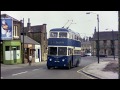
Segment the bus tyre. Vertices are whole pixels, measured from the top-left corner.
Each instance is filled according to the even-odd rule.
[[[69,61],[68,66],[68,67],[66,68],[71,69],[71,61],[70,63]]]
[[[79,61],[77,61],[76,66],[77,68],[79,65]]]
[[[48,66],[46,67],[49,69],[52,67]]]

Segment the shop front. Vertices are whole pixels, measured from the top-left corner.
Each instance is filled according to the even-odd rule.
[[[3,64],[21,64],[22,63],[21,56],[21,41],[19,40],[11,40],[7,41],[8,40],[4,41],[3,42]]]
[[[41,62],[41,45],[39,43],[27,36],[24,36],[24,42],[23,44],[23,35],[21,35],[21,39],[22,45],[21,46],[23,46],[24,43],[24,46],[24,53],[23,53],[23,49],[21,53],[21,54],[23,58],[23,54],[24,55],[24,58],[23,63],[28,63],[29,59],[29,56],[32,55],[32,63]]]

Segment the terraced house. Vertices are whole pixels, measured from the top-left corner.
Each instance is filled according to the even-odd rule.
[[[1,34],[0,39],[0,59],[3,64],[18,64],[22,63],[21,54],[21,42],[20,37],[21,23],[22,25],[21,21],[18,20],[6,14],[2,14],[1,17],[1,25],[0,36]]]
[[[103,55],[112,56],[115,54],[115,56],[118,56],[118,31],[101,31],[103,32],[99,32],[99,45],[100,47],[99,52],[101,56],[103,53]],[[97,48],[98,36],[98,31],[97,33],[95,29],[95,31],[92,39],[91,46],[93,47],[91,47],[95,54],[96,56],[97,52]]]

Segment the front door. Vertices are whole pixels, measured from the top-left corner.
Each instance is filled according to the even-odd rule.
[[[17,58],[16,47],[12,47],[13,49],[13,57],[14,63],[17,63]]]

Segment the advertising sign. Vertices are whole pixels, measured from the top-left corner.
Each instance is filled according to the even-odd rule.
[[[1,34],[0,32],[1,36],[1,40],[12,40],[13,31],[12,27],[13,29],[13,20],[10,18],[1,18]]]

